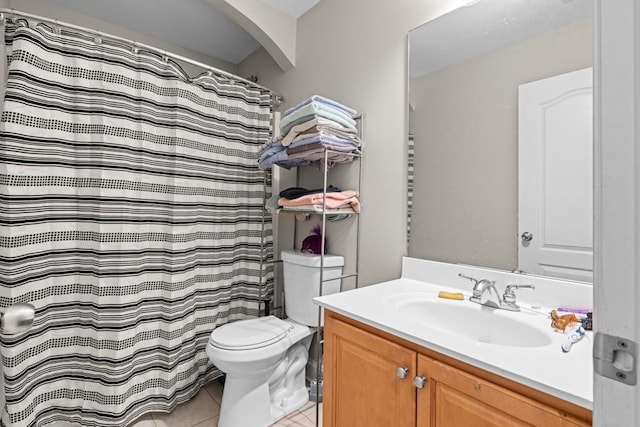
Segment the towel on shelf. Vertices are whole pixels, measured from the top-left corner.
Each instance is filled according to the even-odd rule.
[[[300,135],[306,132],[312,131],[311,132],[324,129],[332,132],[336,135],[345,138],[349,135],[354,135],[357,139],[357,129],[344,126],[338,123],[323,117],[313,117],[308,120],[291,127],[289,131],[282,139],[282,145],[287,146],[291,144]]]
[[[281,160],[286,160],[287,156],[286,149],[279,140],[264,147],[260,155],[258,163],[259,163],[259,168],[263,170]]]
[[[268,212],[273,213],[277,212],[277,211],[279,207],[278,203],[279,197],[278,195],[273,195],[265,201],[265,208]]]
[[[275,165],[287,168],[316,164],[319,168],[323,166],[321,161],[327,155],[327,166],[332,166],[337,163],[348,162],[354,160],[353,154],[359,154],[361,143],[353,116],[358,112],[337,102],[315,95],[301,103],[287,110],[280,124],[281,135],[273,138],[262,148],[258,162],[259,168],[263,170]]]
[[[264,150],[268,148],[269,146],[279,142],[281,143],[283,139],[283,136],[281,135],[277,135],[279,136],[274,136],[266,142],[261,146],[261,150]]]
[[[261,170],[265,170],[275,165],[288,169],[293,167],[308,166],[314,165],[320,168],[323,167],[322,162],[324,159],[326,148],[320,144],[318,147],[307,146],[307,148],[300,152],[295,152],[289,155],[286,149],[266,158],[260,160],[258,165]],[[349,162],[354,159],[354,154],[360,154],[358,150],[353,150],[349,149],[346,153],[342,153],[336,150],[326,151],[328,167],[331,168],[336,164]]]
[[[319,135],[301,139],[289,145],[286,149],[289,160],[300,159],[304,158],[313,161],[319,161],[324,159],[325,154],[325,150],[330,150],[326,152],[327,158],[331,165],[340,162],[346,162],[353,160],[353,156],[346,155],[346,153],[359,154],[359,149],[360,144],[359,140],[339,138],[326,133],[317,134]]]
[[[290,187],[280,192],[278,196],[288,199],[293,199],[310,194],[323,193],[324,190],[322,188],[318,189],[308,189],[300,187]],[[326,193],[334,192],[338,192],[343,191],[336,186],[330,185],[326,189]]]
[[[281,150],[268,156],[260,158],[258,165],[261,170],[265,170],[277,164],[277,165],[286,169],[289,169],[293,167],[310,166],[316,163],[312,160],[306,159],[303,157],[295,157],[292,159],[290,159],[286,149],[283,146]]]
[[[276,211],[271,213],[282,214],[280,213],[295,215],[296,220],[303,221],[310,219],[311,215],[310,212],[317,214],[322,213],[322,206],[310,205],[303,205],[301,206],[297,206],[279,207]],[[350,215],[356,213],[350,208],[347,209],[351,212],[345,212],[345,208],[339,209],[326,209],[326,219],[333,222],[343,220],[349,217]]]
[[[314,95],[295,106],[290,108],[284,112],[284,116],[289,115],[293,113],[312,102],[322,103],[340,110],[351,117],[355,117],[358,112],[333,100],[323,97],[319,95]]]
[[[313,212],[318,214],[323,212],[323,205],[313,205],[309,205],[291,206],[282,206],[279,211],[285,212],[296,213]],[[331,220],[345,219],[345,212],[347,216],[351,213],[358,213],[353,208],[349,206],[338,208],[327,208],[326,211],[328,218],[336,218]]]
[[[320,160],[324,160],[325,152],[327,150],[326,154],[329,166],[333,166],[335,163],[348,162],[353,160],[353,154],[359,154],[359,142],[352,140],[346,140],[322,134],[309,138],[302,139],[286,147],[282,145],[281,141],[276,142],[266,147],[262,152],[259,159],[259,168],[264,170],[275,164],[285,168],[300,166],[307,166],[317,162],[320,167]]]
[[[355,133],[342,132],[340,130],[325,126],[316,126],[303,132],[302,132],[293,138],[290,143],[285,144],[283,139],[282,145],[286,146],[294,144],[299,141],[319,136],[325,136],[331,138],[335,138],[340,140],[356,142],[359,146],[361,143],[361,141]],[[287,134],[290,135],[291,131]]]
[[[282,118],[280,125],[281,134],[286,135],[292,127],[305,122],[316,117],[323,117],[339,124],[344,127],[357,131],[356,123],[353,119],[336,108],[315,102],[311,102],[293,113]]]
[[[332,150],[344,152],[350,152],[357,151],[359,147],[357,143],[350,141],[339,140],[323,137],[313,137],[295,143],[286,148],[288,154],[300,153],[305,151],[314,149],[320,147]]]
[[[276,141],[272,143],[271,143],[263,148],[260,154],[260,160],[265,159],[276,154],[281,151],[286,150],[286,146],[285,148],[280,141]]]
[[[342,192],[328,193],[326,195],[326,207],[334,209],[350,207],[357,213],[360,213],[360,205],[357,192],[352,190],[347,190]],[[309,206],[319,206],[322,210],[324,194],[322,193],[316,193],[299,197],[295,199],[290,199],[282,198],[278,200],[278,205],[285,207],[306,205]]]
[[[360,154],[359,150],[357,150],[339,145],[333,148],[325,143],[315,143],[299,148],[300,152],[294,148],[292,151],[287,153],[287,160],[291,162],[303,159],[311,162],[311,164],[315,163],[321,168],[326,153],[328,167],[332,167],[337,163],[345,163],[353,160],[355,156]]]

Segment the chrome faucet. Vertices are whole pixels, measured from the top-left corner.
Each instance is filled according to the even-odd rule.
[[[513,290],[526,288],[531,289],[535,289],[535,285],[515,285],[511,284],[506,287],[503,297],[502,302],[503,306],[502,308],[513,311],[520,311],[520,307],[516,303],[516,296]]]
[[[461,277],[465,278],[474,282],[473,294],[469,299],[469,301],[490,307],[512,311],[520,311],[520,307],[516,303],[516,297],[513,291],[515,289],[527,288],[534,289],[536,288],[532,285],[508,285],[502,298],[501,298],[495,285],[495,281],[491,281],[487,279],[478,279],[462,274],[457,274]]]
[[[491,281],[487,279],[477,279],[460,273],[459,276],[465,278],[474,282],[473,295],[468,299],[472,302],[491,307],[500,308],[502,301],[495,286],[495,281]]]

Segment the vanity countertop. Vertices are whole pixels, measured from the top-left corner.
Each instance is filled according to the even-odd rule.
[[[566,339],[566,335],[552,330],[547,313],[551,310],[545,307],[532,309],[530,304],[519,302],[523,309],[519,312],[498,311],[500,316],[510,316],[518,322],[525,323],[549,337],[548,344],[534,347],[516,347],[508,345],[490,344],[452,334],[436,327],[431,328],[423,322],[410,321],[408,315],[400,315],[392,302],[399,295],[406,295],[410,298],[438,300],[438,304],[470,304],[484,310],[494,310],[467,301],[471,290],[462,291],[465,296],[465,301],[438,299],[438,291],[462,292],[460,288],[409,278],[404,273],[402,278],[336,294],[314,298],[315,303],[325,308],[432,350],[517,382],[588,409],[593,408],[593,366],[592,357],[593,335],[589,330],[582,340],[574,344],[568,353],[562,352],[561,345]]]

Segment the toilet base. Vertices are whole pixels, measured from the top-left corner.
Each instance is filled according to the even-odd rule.
[[[284,356],[273,369],[267,380],[259,375],[248,375],[227,373],[224,389],[220,415],[218,423],[218,427],[266,427],[272,424],[304,406],[309,400],[309,392],[305,385],[305,373],[311,336],[307,336],[299,342],[290,347]]]
[[[309,395],[306,387],[295,391],[291,396],[277,404],[271,404],[269,398],[268,386],[264,384],[256,388],[250,394],[244,394],[241,398],[237,398],[237,394],[232,379],[227,378],[224,390],[220,416],[218,422],[218,427],[266,427],[276,422],[304,406],[309,400]],[[226,396],[228,403],[224,404]],[[231,404],[235,396],[237,399]],[[244,392],[244,385],[241,387]]]
[[[309,393],[306,387],[305,387],[294,392],[292,396],[284,401],[280,405],[274,404],[271,405],[271,419],[269,424],[272,424],[304,406],[309,400]]]

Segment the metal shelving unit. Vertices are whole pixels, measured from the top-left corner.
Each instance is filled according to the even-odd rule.
[[[286,212],[304,213],[321,216],[321,236],[326,236],[327,226],[327,216],[333,214],[348,214],[355,217],[356,237],[355,260],[355,272],[350,274],[344,274],[336,278],[324,279],[325,244],[321,244],[320,265],[320,275],[318,295],[322,297],[324,283],[330,281],[355,277],[355,287],[358,288],[358,276],[360,245],[360,214],[348,209],[329,210],[326,205],[329,173],[329,158],[332,153],[350,157],[349,161],[337,162],[342,164],[358,162],[358,176],[357,191],[360,192],[362,181],[362,165],[363,149],[361,145],[359,153],[344,153],[325,148],[322,166],[323,178],[323,204],[321,210],[281,210]],[[259,308],[261,315],[265,313],[267,301],[263,301],[263,289],[265,285],[263,277],[265,257],[269,255],[265,253],[265,235],[266,215],[272,215],[264,209],[262,220],[259,302]],[[324,327],[322,323],[322,311],[318,306],[318,321],[316,353],[316,379],[322,379],[322,367],[323,337]],[[318,426],[319,410],[320,384],[317,380],[315,389],[316,426]],[[359,139],[363,141],[363,115],[359,114],[355,119],[357,123]],[[265,170],[263,207],[267,199],[268,171]],[[284,310],[284,306],[279,307],[273,307],[273,310],[278,309]],[[282,260],[273,260],[272,263],[278,263]],[[297,239],[294,235],[294,246]],[[264,303],[265,311],[261,310]],[[345,220],[354,220],[351,218],[346,218]],[[276,282],[274,276],[274,287]]]

